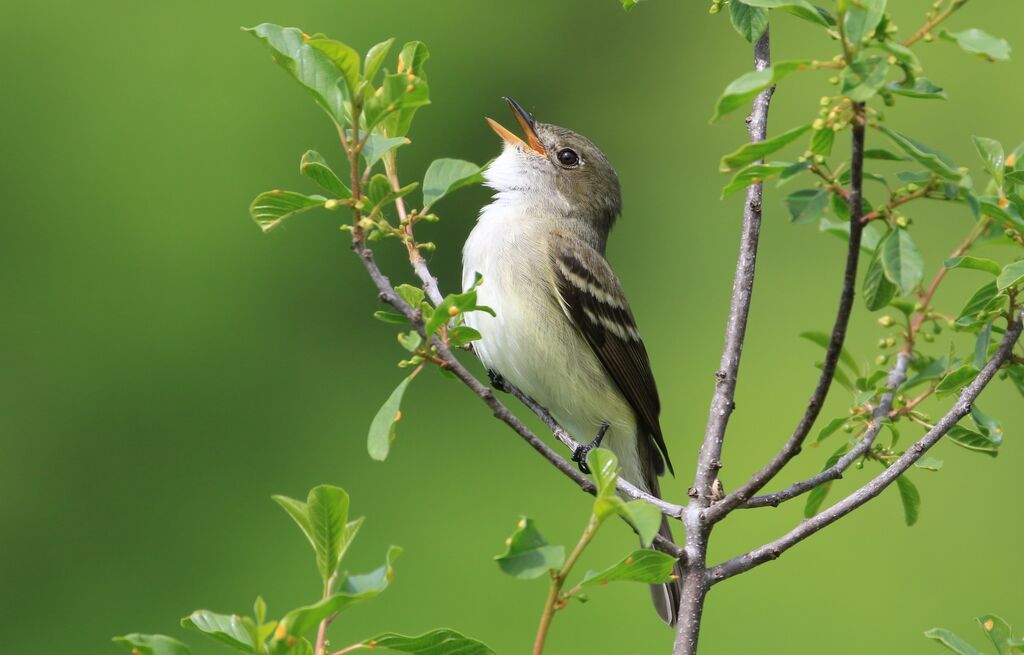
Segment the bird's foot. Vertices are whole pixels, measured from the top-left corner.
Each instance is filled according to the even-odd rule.
[[[511,390],[504,378],[498,373],[490,369],[487,369],[487,373],[491,386],[497,390],[506,393],[510,393]]]
[[[571,461],[576,462],[580,471],[586,474],[590,474],[590,470],[586,462],[587,456],[591,450],[599,447],[605,435],[609,428],[609,424],[603,422],[595,438],[588,444],[584,445],[580,445],[576,448],[571,457]]]

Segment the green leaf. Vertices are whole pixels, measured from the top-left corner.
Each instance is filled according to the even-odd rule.
[[[829,193],[823,189],[805,189],[790,194],[784,199],[784,203],[790,215],[791,221],[795,224],[801,224],[815,221],[825,217],[829,201]]]
[[[958,392],[977,377],[979,370],[972,365],[967,364],[959,367],[946,375],[936,387],[935,392],[938,397],[948,394]]]
[[[724,186],[721,196],[723,199],[729,195],[737,191],[742,190],[752,184],[763,181],[777,175],[788,168],[788,165],[784,163],[775,162],[767,164],[753,164],[737,172],[728,185]]]
[[[811,331],[800,333],[799,336],[816,344],[827,350],[831,340],[831,336],[823,332]],[[859,375],[858,366],[854,357],[843,347],[840,352],[840,360],[849,370],[854,376]]]
[[[452,347],[459,347],[482,338],[480,332],[473,328],[464,325],[455,327],[449,331],[449,345]]]
[[[920,99],[947,99],[948,97],[943,89],[926,78],[918,77],[911,84],[906,80],[899,82],[893,82],[887,85],[887,89],[895,94]]]
[[[349,503],[348,494],[339,487],[328,485],[320,485],[310,490],[306,503],[281,495],[271,497],[285,509],[302,530],[313,547],[316,553],[317,566],[324,581],[331,577],[336,571],[341,558],[354,535],[352,524],[347,523]]]
[[[112,638],[114,643],[140,655],[191,655],[189,648],[180,641],[164,635],[132,633],[127,635]]]
[[[591,475],[597,488],[595,496],[599,499],[614,494],[618,475],[618,461],[616,456],[612,451],[605,448],[596,448],[587,453],[587,464],[591,471]]]
[[[745,144],[734,152],[721,158],[720,171],[725,172],[737,169],[759,160],[770,154],[779,150],[799,137],[811,128],[810,124],[794,128],[767,140]]]
[[[975,344],[973,363],[975,368],[979,369],[983,368],[987,361],[988,357],[988,352],[992,331],[992,322],[988,322],[979,330],[978,337]]]
[[[904,229],[895,229],[886,236],[879,246],[879,253],[883,269],[887,278],[897,286],[902,294],[907,294],[920,282],[923,276],[923,260],[908,231]]]
[[[287,613],[280,623],[279,631],[294,636],[303,636],[315,628],[321,621],[354,605],[373,598],[387,589],[393,577],[393,562],[401,552],[401,548],[391,545],[387,552],[385,564],[371,573],[346,577],[340,586],[340,591],[325,599],[311,605],[298,608]]]
[[[879,125],[878,129],[888,136],[892,141],[912,158],[933,172],[946,179],[959,183],[964,176],[952,162],[944,155],[922,144],[883,125]]]
[[[430,55],[429,51],[424,43],[417,41],[412,41],[404,44],[399,56],[397,73],[407,74],[411,73],[417,77],[424,78],[425,74],[424,66]]]
[[[1006,158],[1002,145],[996,140],[984,137],[972,136],[972,141],[983,161],[986,169],[992,177],[998,187],[1003,187],[1004,171]]]
[[[396,293],[409,305],[414,308],[418,308],[425,298],[425,294],[424,289],[407,284],[402,284],[395,287]]]
[[[776,9],[786,12],[813,23],[827,27],[831,26],[835,22],[825,13],[820,12],[815,7],[805,0],[743,0],[744,3],[753,7],[759,7],[769,9]]]
[[[635,7],[639,0],[620,0],[623,7],[625,11],[629,12]]]
[[[1009,59],[1011,50],[1009,43],[1004,39],[995,37],[979,29],[973,28],[955,33],[944,30],[939,34],[941,38],[958,44],[966,52],[977,55],[989,61],[1005,61]]]
[[[661,511],[656,507],[640,499],[627,502],[615,503],[618,514],[624,518],[634,529],[637,533],[643,546],[649,546],[658,532],[662,521]],[[614,500],[621,500],[615,495]]]
[[[676,562],[676,558],[658,551],[642,549],[635,551],[616,564],[600,572],[588,571],[580,583],[581,586],[603,585],[613,581],[629,581],[653,584],[670,582],[673,578],[673,572]]]
[[[436,202],[450,193],[460,188],[482,182],[485,168],[470,162],[456,159],[444,158],[434,160],[427,169],[422,186],[423,192],[423,207],[425,211]]]
[[[373,313],[374,318],[386,323],[404,325],[409,323],[409,321],[404,315],[394,312],[382,310],[378,310]]]
[[[988,259],[969,256],[959,256],[948,259],[943,263],[945,267],[951,269],[962,268],[983,271],[998,276],[1002,269],[995,261]]]
[[[946,372],[949,365],[947,356],[932,361],[919,370],[915,376],[905,382],[899,387],[899,391],[905,392],[925,382],[941,378]]]
[[[250,214],[265,234],[275,228],[289,218],[313,208],[322,207],[327,202],[327,198],[317,195],[306,195],[289,191],[274,190],[262,193],[255,198],[250,206]]]
[[[886,58],[882,56],[859,56],[843,71],[843,81],[842,92],[847,95],[855,102],[866,102],[876,95],[885,84],[889,66]]]
[[[414,375],[410,374],[400,382],[377,412],[372,421],[369,430],[367,443],[369,455],[376,461],[383,461],[387,458],[391,443],[396,437],[397,424],[401,417],[400,405],[405,392]]]
[[[328,165],[325,159],[317,151],[309,150],[302,157],[300,164],[300,172],[310,178],[337,199],[346,199],[351,198],[351,191],[340,179]]]
[[[450,629],[437,629],[418,636],[407,636],[394,633],[382,633],[363,642],[368,648],[389,650],[420,655],[494,655],[494,651],[482,643]]]
[[[548,571],[560,569],[565,562],[565,550],[563,546],[548,544],[536,528],[533,520],[524,516],[519,520],[516,530],[506,541],[506,548],[504,552],[494,557],[502,571],[506,574],[519,579],[533,579],[546,575]]]
[[[348,87],[348,96],[352,97],[356,92],[360,83],[360,59],[358,54],[353,48],[339,41],[323,38],[312,38],[306,42],[327,56],[334,64],[341,73]]]
[[[365,57],[363,71],[363,77],[372,84],[373,80],[383,64],[395,40],[393,37],[375,45],[369,49]]]
[[[846,13],[844,22],[845,30],[849,42],[856,46],[862,41],[870,37],[877,27],[884,13],[886,5],[886,0],[862,0],[852,4]]]
[[[804,514],[805,518],[811,518],[817,514],[827,495],[834,481],[828,481],[816,487],[809,493],[805,505]],[[845,443],[829,457],[822,470],[826,470],[835,465],[848,450],[850,446],[850,443]]]
[[[949,650],[960,655],[983,655],[965,641],[955,634],[947,630],[939,628],[933,628],[924,633],[926,637],[938,641]]]
[[[914,463],[915,467],[930,471],[937,471],[941,469],[944,463],[942,460],[932,457],[923,457]]]
[[[996,284],[999,290],[1002,291],[1015,286],[1024,281],[1024,260],[1019,260],[1004,267],[997,277]]]
[[[425,323],[425,332],[428,337],[445,324],[455,315],[473,311],[484,311],[495,316],[494,311],[488,307],[477,305],[477,292],[476,288],[471,289],[459,294],[448,294],[431,314]]]
[[[824,128],[819,130],[815,130],[812,135],[810,146],[811,151],[816,155],[827,157],[831,155],[832,150],[835,139],[835,131],[830,128]]]
[[[361,152],[363,158],[367,169],[371,168],[382,159],[385,154],[398,147],[409,144],[410,140],[404,136],[394,137],[387,137],[377,134],[371,134],[367,138],[363,132],[361,135],[366,141]]]
[[[971,417],[980,432],[994,441],[1001,444],[1003,437],[1003,432],[1000,421],[983,413],[977,404],[973,403],[971,407]]]
[[[997,439],[991,438],[973,430],[957,425],[952,428],[947,435],[952,442],[966,449],[982,453],[994,458],[998,456],[999,448],[1001,444],[1001,439]]]
[[[897,295],[899,288],[886,277],[880,257],[875,254],[871,260],[865,272],[862,291],[866,306],[869,311],[877,311],[887,306]]]
[[[257,630],[256,626],[252,619],[235,615],[226,615],[214,613],[207,610],[197,610],[188,616],[181,619],[181,626],[205,634],[213,639],[245,653],[259,653]]]
[[[1000,292],[997,286],[997,281],[993,280],[979,288],[970,298],[956,319],[956,323],[961,326],[968,326],[973,324],[982,320],[979,315],[987,310],[1000,295]]]
[[[919,517],[920,501],[920,495],[915,485],[903,474],[896,478],[897,485],[904,510],[905,522],[907,526],[913,526],[917,521]]]
[[[768,11],[762,8],[752,7],[741,0],[733,0],[729,4],[731,23],[738,33],[750,43],[756,42],[764,32],[768,25]]]
[[[723,116],[748,103],[760,92],[794,72],[806,69],[810,63],[806,60],[780,62],[762,71],[749,72],[739,77],[728,85],[718,100],[716,106],[715,113],[711,119],[713,123]],[[752,6],[755,2],[747,2]]]
[[[820,443],[833,434],[847,422],[847,417],[840,417],[831,420],[819,433],[815,442],[815,446]]]
[[[998,651],[999,655],[1010,655],[1014,650],[1014,644],[1016,640],[1012,639],[1011,628],[1005,620],[995,615],[986,614],[977,617],[977,621]]]
[[[265,43],[274,55],[274,61],[284,68],[313,95],[315,101],[332,119],[337,125],[344,125],[348,123],[345,106],[346,95],[342,85],[337,84],[343,76],[342,72],[326,54],[308,44],[301,30],[294,28],[286,28],[273,24],[265,23],[245,30]]]
[[[865,150],[864,155],[865,159],[871,159],[887,161],[904,161],[908,158],[906,157],[898,155],[888,150],[879,148],[869,149]]]

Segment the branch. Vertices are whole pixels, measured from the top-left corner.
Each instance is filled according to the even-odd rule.
[[[894,392],[906,379],[908,366],[911,359],[910,354],[901,352],[897,356],[896,364],[889,372],[885,388],[890,390],[882,396],[878,406],[872,414],[872,422],[858,444],[841,458],[832,466],[812,477],[794,484],[778,492],[754,497],[738,507],[746,509],[769,506],[776,507],[781,503],[801,495],[827,482],[841,479],[845,471],[861,456],[868,451],[882,429],[883,421],[887,419],[892,409],[894,398]]]
[[[713,524],[725,517],[731,510],[747,501],[777,475],[787,463],[801,451],[803,442],[813,426],[820,412],[831,385],[843,346],[855,297],[856,280],[863,227],[862,221],[863,207],[863,166],[865,142],[863,104],[854,104],[855,119],[852,124],[851,187],[847,197],[850,213],[850,234],[843,285],[838,308],[821,373],[804,413],[791,436],[781,449],[768,464],[754,474],[748,482],[713,506],[705,514],[705,520]]]
[[[972,404],[981,392],[993,378],[1000,367],[1008,358],[1021,333],[1024,313],[1014,308],[1015,318],[1009,325],[995,353],[972,383],[963,389],[957,402],[929,431],[883,472],[851,494],[811,519],[803,521],[800,525],[778,539],[742,555],[708,569],[709,582],[713,584],[775,559],[791,547],[851,512],[878,495],[919,459],[970,411]]]
[[[954,12],[966,4],[967,0],[951,0],[949,6],[943,11],[930,16],[926,23],[913,34],[903,42],[903,46],[908,47],[912,45],[923,38],[928,38],[932,30],[951,15]]]
[[[761,223],[763,182],[748,186],[745,205],[742,230],[723,349],[719,370],[715,373],[716,383],[691,493],[705,508],[710,504],[712,485],[721,466],[721,452],[729,418],[735,406],[734,399],[737,377],[752,296]],[[768,110],[775,87],[771,86],[760,93],[754,100],[752,112],[747,120],[750,143],[764,141],[766,137]],[[755,46],[755,70],[762,71],[770,68],[770,38],[767,29]]]

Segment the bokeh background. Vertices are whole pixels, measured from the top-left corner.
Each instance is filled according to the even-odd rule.
[[[433,105],[422,110],[400,159],[403,180],[417,180],[433,157],[450,156],[486,162],[499,148],[482,116],[505,117],[501,95],[513,95],[543,120],[571,126],[599,142],[621,173],[627,210],[609,248],[646,338],[664,402],[663,421],[680,477],[664,483],[669,498],[683,498],[710,398],[731,280],[741,199],[719,200],[718,157],[744,141],[741,111],[711,128],[706,123],[718,91],[750,66],[749,47],[703,3],[651,0],[627,16],[614,0],[433,1],[265,0],[73,3],[42,0],[4,4],[0,168],[4,199],[0,285],[0,610],[7,619],[4,652],[114,653],[111,634],[162,631],[188,640],[199,655],[222,651],[177,627],[177,619],[197,607],[244,613],[260,593],[274,614],[316,598],[319,586],[308,545],[269,495],[302,496],[314,484],[330,482],[349,489],[355,514],[369,517],[347,561],[356,572],[378,566],[389,543],[405,546],[394,585],[382,598],[347,612],[332,630],[338,646],[384,629],[412,633],[447,625],[486,641],[502,654],[527,652],[546,586],[503,577],[491,560],[521,514],[531,515],[551,542],[575,540],[590,502],[504,428],[462,387],[430,372],[408,391],[398,440],[387,463],[370,462],[364,444],[370,418],[401,377],[393,329],[370,318],[376,298],[338,228],[340,214],[310,214],[265,237],[246,215],[250,198],[269,187],[313,191],[296,169],[302,151],[315,148],[341,165],[328,120],[240,26],[269,21],[327,33],[362,50],[389,36],[427,42]],[[921,631],[945,625],[982,644],[972,617],[991,611],[1024,625],[1024,565],[1020,560],[1024,402],[1007,384],[994,384],[981,406],[1003,419],[1008,437],[997,461],[942,443],[933,453],[947,462],[941,473],[911,472],[923,496],[920,524],[907,529],[895,490],[770,564],[715,588],[708,600],[702,642],[707,653],[938,653]],[[773,452],[794,426],[812,386],[821,352],[797,333],[831,326],[845,245],[811,226],[791,226],[773,189],[768,192],[759,280],[722,478],[733,487]],[[950,101],[903,101],[888,111],[892,124],[980,171],[969,137],[976,132],[1014,146],[1024,138],[1021,116],[1023,62],[986,65],[946,43],[923,44],[921,56]],[[604,588],[557,617],[548,649],[553,653],[665,653],[673,636],[656,618],[643,587]],[[476,187],[443,202],[443,223],[423,229],[440,246],[431,263],[448,290],[458,281],[461,245],[488,194]],[[739,513],[714,533],[712,560],[727,558],[791,528],[802,516],[801,501],[780,508]],[[964,209],[921,203],[910,210],[931,269],[938,265],[970,223]],[[775,132],[812,119],[826,74],[791,77],[776,96],[770,125]],[[951,23],[1014,39],[1024,18],[1020,2],[970,3]],[[831,57],[833,44],[796,19],[782,14],[773,29],[776,58]],[[581,568],[604,566],[633,546],[632,534],[614,523],[605,530]],[[881,330],[859,302],[849,349],[864,362],[874,358]],[[918,26],[929,1],[890,2],[905,34]],[[939,296],[954,312],[979,279],[956,274]],[[780,481],[816,472],[831,449],[807,449]],[[406,275],[398,249],[387,243],[379,258],[398,280]],[[850,400],[841,389],[833,394],[824,418],[842,414]],[[836,489],[849,491],[870,473],[853,471]]]

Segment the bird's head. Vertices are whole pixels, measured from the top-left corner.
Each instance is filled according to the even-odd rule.
[[[501,197],[511,198],[516,196],[531,203],[549,207],[560,215],[586,221],[606,236],[621,210],[621,193],[617,175],[607,158],[596,145],[584,136],[562,127],[539,122],[511,98],[505,98],[524,134],[522,138],[491,119],[486,120],[504,142],[503,152],[491,165],[485,173],[487,184],[498,192]]]

